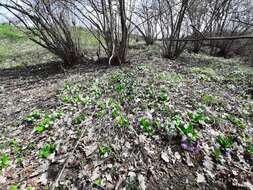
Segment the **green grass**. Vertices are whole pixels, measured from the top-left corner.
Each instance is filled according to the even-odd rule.
[[[36,46],[37,48],[37,45],[30,41],[27,36],[17,29],[16,27],[8,25],[0,25],[0,68],[8,68],[14,66],[20,65],[21,62],[22,64],[24,60],[26,60],[25,55],[27,55],[31,52],[34,52],[34,47]],[[19,58],[17,62],[18,64],[14,63],[9,59],[14,59],[18,57],[19,57]],[[23,61],[22,57],[23,55],[24,59]]]
[[[84,29],[80,29],[80,30],[81,46],[83,47],[94,48],[98,47],[99,44],[97,40],[88,30]]]
[[[5,25],[0,25],[0,40],[3,39],[4,39],[10,40],[16,42],[22,40],[20,41],[24,40],[27,40],[27,38],[23,33],[13,26],[9,25],[7,25],[3,24]]]
[[[56,58],[54,56],[46,50],[41,47],[30,40],[29,40],[27,36],[20,31],[16,27],[9,25],[3,24],[5,25],[0,25],[0,69],[9,68],[18,66],[29,65],[34,65],[42,63]],[[78,29],[80,36],[80,44],[83,49],[92,49],[97,48],[99,44],[97,40],[88,30],[81,28]]]

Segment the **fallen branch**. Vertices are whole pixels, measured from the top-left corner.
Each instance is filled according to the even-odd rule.
[[[178,41],[187,42],[202,41],[215,41],[230,40],[236,40],[249,39],[253,39],[253,36],[232,36],[230,37],[208,37],[196,39],[190,39],[186,38],[180,39],[166,39],[169,41]],[[162,39],[158,39],[158,41],[163,41]]]

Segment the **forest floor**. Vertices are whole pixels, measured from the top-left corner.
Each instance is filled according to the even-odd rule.
[[[0,43],[0,113],[0,190],[10,190],[53,189],[57,185],[57,189],[151,189],[253,189],[253,68],[243,63],[238,59],[225,59],[212,57],[201,54],[197,55],[185,53],[179,60],[173,61],[161,58],[155,47],[140,49],[131,49],[129,55],[129,63],[120,67],[110,67],[100,64],[86,63],[64,71],[62,69],[52,56],[25,39],[20,38],[4,27],[0,33]]]
[[[194,55],[184,54],[178,61],[171,61],[160,58],[158,53],[151,49],[130,50],[130,64],[123,67],[108,67],[95,64],[77,66],[63,73],[56,62],[43,65],[4,69],[0,70],[0,132],[1,136],[0,147],[0,184],[1,190],[10,189],[53,189],[53,185],[58,181],[59,189],[252,189],[253,179],[253,146],[252,142],[253,130],[253,89],[253,68],[241,63],[240,60],[216,58],[203,55]]]

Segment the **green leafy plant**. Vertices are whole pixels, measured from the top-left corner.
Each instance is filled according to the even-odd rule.
[[[13,185],[9,187],[9,190],[20,190],[22,189],[18,188],[18,186]],[[31,189],[33,188],[29,187],[25,189],[22,190],[33,190]]]
[[[120,115],[120,110],[118,109],[113,109],[112,113],[112,117],[115,119],[116,118]]]
[[[92,86],[91,89],[92,95],[98,98],[102,96],[102,91],[100,87],[99,86],[99,80],[96,80]]]
[[[103,180],[99,178],[100,179],[96,179],[93,183],[94,185],[100,187],[104,186],[104,184]]]
[[[64,114],[62,111],[57,111],[53,113],[52,117],[55,119],[61,119]]]
[[[231,148],[233,145],[233,138],[230,136],[225,137],[227,136],[219,136],[217,140],[217,141],[220,145],[222,148],[226,149],[227,148]]]
[[[120,93],[125,89],[125,85],[121,83],[122,84],[118,84],[115,89],[116,89],[117,92]]]
[[[114,119],[121,115],[120,111],[121,112],[120,106],[117,104],[116,103],[113,107],[112,114],[112,116]]]
[[[164,91],[162,91],[159,95],[158,99],[163,102],[165,102],[169,100],[168,94]]]
[[[70,96],[66,95],[65,95],[61,98],[63,102],[68,104],[71,103],[72,103],[72,98]]]
[[[86,118],[85,115],[81,114],[77,116],[73,119],[72,123],[76,125],[78,125],[82,123]]]
[[[213,151],[213,155],[216,157],[214,158],[219,158],[221,156],[221,152],[220,148],[214,148]]]
[[[81,101],[82,105],[86,106],[89,105],[90,105],[94,103],[94,101],[91,97],[87,96],[84,98],[83,97]]]
[[[150,119],[143,117],[140,119],[140,125],[143,131],[149,134],[153,134],[155,131],[152,125],[153,125],[152,121]]]
[[[190,138],[190,140],[196,141],[198,139],[198,135],[196,131],[194,129],[192,124],[190,123],[185,124],[183,127],[176,128],[180,131],[180,132]]]
[[[246,153],[247,153],[253,157],[253,146],[250,146],[246,147]]]
[[[201,97],[201,101],[205,104],[209,106],[213,105],[217,105],[218,103],[218,101],[215,96],[210,95],[206,94],[205,94]]]
[[[9,189],[10,190],[21,190],[16,186],[12,185]]]
[[[106,111],[104,110],[100,110],[102,111],[97,111],[95,114],[96,118],[101,118],[106,115]]]
[[[47,114],[46,114],[44,118],[39,125],[35,128],[35,132],[40,134],[40,133],[44,132],[44,131],[49,129],[51,128],[53,124],[53,120],[52,117]]]
[[[128,118],[124,117],[126,116],[121,115],[117,117],[116,120],[117,125],[119,125],[121,127],[125,128],[129,127],[129,122]]]
[[[9,162],[9,156],[5,153],[1,156],[0,163],[0,171],[4,168],[8,166]]]
[[[99,146],[99,153],[100,157],[103,157],[101,158],[108,156],[112,150],[112,147],[109,145],[103,145]]]
[[[22,149],[22,145],[19,143],[18,142],[16,139],[14,139],[10,141],[9,144],[11,148],[16,160],[20,160],[21,158],[20,159]]]
[[[106,103],[103,101],[98,101],[97,103],[97,107],[101,110],[107,109],[106,108]]]
[[[13,139],[9,142],[10,147],[11,146],[14,146],[18,144],[17,139],[15,138]]]
[[[231,114],[227,116],[228,120],[232,122],[233,124],[242,129],[245,129],[246,127],[245,123],[235,116]]]
[[[41,114],[39,111],[35,111],[29,115],[25,118],[25,121],[32,123],[34,123],[34,121],[40,118]]]
[[[192,123],[184,123],[181,117],[180,116],[176,116],[173,121],[174,124],[176,128],[181,135],[184,135],[188,137],[189,139],[187,140],[196,141],[198,139],[198,135],[196,131],[195,131],[193,126]]]
[[[199,111],[197,113],[189,112],[187,113],[193,123],[196,123],[201,124],[205,122],[208,118],[205,116],[203,112]]]
[[[39,156],[42,158],[46,158],[44,159],[48,158],[49,155],[55,152],[56,148],[56,145],[52,144],[49,144],[45,145],[39,152]]]

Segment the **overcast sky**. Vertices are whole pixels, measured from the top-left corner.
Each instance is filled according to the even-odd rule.
[[[5,16],[7,16],[7,17],[11,16],[4,8],[0,7],[0,23],[4,22],[7,20],[3,17]],[[0,2],[3,2],[3,0],[0,0]],[[4,15],[4,16],[3,16],[3,15]]]

